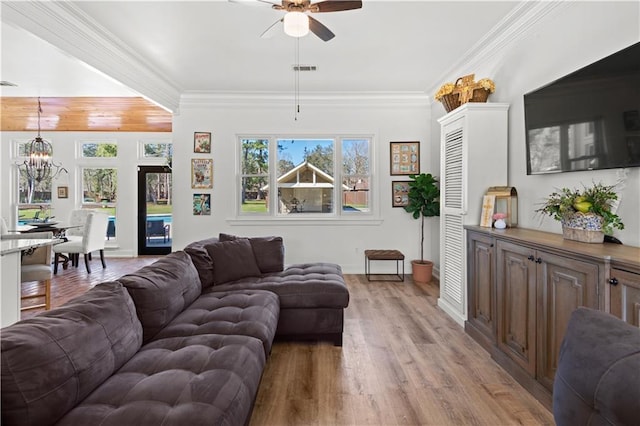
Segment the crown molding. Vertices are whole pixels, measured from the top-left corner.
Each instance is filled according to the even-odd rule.
[[[172,112],[178,109],[181,89],[166,76],[149,67],[142,57],[118,38],[72,3],[65,1],[2,1],[2,20],[16,25],[43,39],[98,71],[136,91],[149,100]]]
[[[301,92],[298,97],[298,103],[310,106],[338,108],[343,107],[351,107],[384,108],[392,106],[413,107],[423,108],[430,106],[429,97],[425,92]],[[245,107],[256,106],[283,107],[290,108],[296,100],[294,93],[288,92],[214,92],[200,91],[198,92],[186,92],[181,96],[180,109],[206,107]]]
[[[549,14],[556,13],[568,4],[572,0],[557,0],[535,1],[524,0],[520,3],[473,46],[438,79],[442,82],[451,80],[455,76],[460,76],[468,74],[470,70],[476,69],[513,43],[527,35],[531,29],[536,23]],[[438,83],[429,89],[426,93],[435,93],[442,83]]]

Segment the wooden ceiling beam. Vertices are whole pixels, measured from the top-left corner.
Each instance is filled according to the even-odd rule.
[[[42,131],[72,131],[137,132],[172,132],[172,114],[164,109],[141,97],[41,97],[42,112],[40,122]],[[38,98],[32,97],[0,97],[1,108],[0,131],[37,131],[38,125]]]

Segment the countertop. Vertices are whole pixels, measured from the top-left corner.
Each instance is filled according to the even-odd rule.
[[[56,244],[63,241],[59,239],[2,239],[0,242],[0,255],[4,256],[8,254],[32,248]]]

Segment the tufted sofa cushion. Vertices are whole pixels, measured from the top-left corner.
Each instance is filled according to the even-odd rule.
[[[219,239],[221,242],[226,241],[231,241],[243,238],[248,239],[251,245],[254,256],[261,273],[266,273],[279,272],[284,270],[284,246],[282,237],[275,236],[257,237],[241,237],[229,234],[219,233]]]
[[[54,423],[83,399],[126,362],[140,349],[142,341],[142,329],[130,296],[120,283],[109,282],[101,284],[58,308],[20,322],[2,330],[1,341],[1,351],[2,425],[49,425]]]
[[[213,263],[214,286],[248,277],[257,277],[262,274],[256,262],[250,242],[246,239],[236,239],[236,240],[220,242],[205,246]]]
[[[143,327],[143,341],[147,342],[198,297],[201,292],[201,285],[198,272],[194,266],[189,255],[182,251],[178,251],[164,257],[150,265],[144,267],[133,273],[125,275],[118,279],[127,289],[135,303],[138,315]]]
[[[263,347],[259,340],[248,336],[225,336],[208,334],[155,340],[145,346],[127,363],[79,405],[67,414],[58,424],[71,426],[86,425],[161,425],[166,426],[225,425],[247,425],[265,362]]]
[[[343,278],[340,265],[331,263],[310,263],[291,265],[282,272],[264,275],[260,277],[246,278],[215,287],[215,291],[223,291],[236,290],[240,288],[266,290],[276,293],[279,297],[281,308],[345,308],[349,301],[349,293]]]
[[[280,310],[278,296],[272,292],[257,290],[237,290],[232,292],[216,292],[204,294],[184,311],[180,314],[166,327],[156,335],[155,339],[161,339],[169,337],[198,335],[203,334],[242,335],[254,337],[262,342],[266,356],[270,353],[272,344],[277,326]]]
[[[553,391],[553,408],[554,418],[558,426],[587,425],[627,425],[638,424],[640,417],[640,330],[609,314],[588,308],[578,308],[571,315],[561,347]]]
[[[214,285],[214,265],[205,246],[215,243],[220,240],[216,237],[193,242],[186,246],[184,250],[191,258],[193,263],[197,270],[200,278],[201,284],[203,289],[210,287]]]

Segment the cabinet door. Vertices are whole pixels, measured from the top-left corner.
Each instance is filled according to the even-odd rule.
[[[610,292],[611,298],[610,313],[635,326],[640,328],[640,275],[619,269],[611,268]]]
[[[536,376],[537,380],[550,390],[552,390],[560,347],[571,313],[580,306],[598,309],[598,294],[597,285],[599,268],[598,264],[563,257],[540,251],[536,256],[538,267],[537,355],[537,367]]]
[[[536,265],[532,260],[536,252],[530,248],[501,241],[497,242],[497,303],[499,315],[497,323],[498,333],[498,345],[502,351],[533,376],[535,372],[536,318]]]
[[[492,343],[496,341],[497,328],[495,318],[496,310],[494,241],[491,237],[475,233],[468,233],[468,273],[467,277],[469,298],[468,307],[468,321]]]

